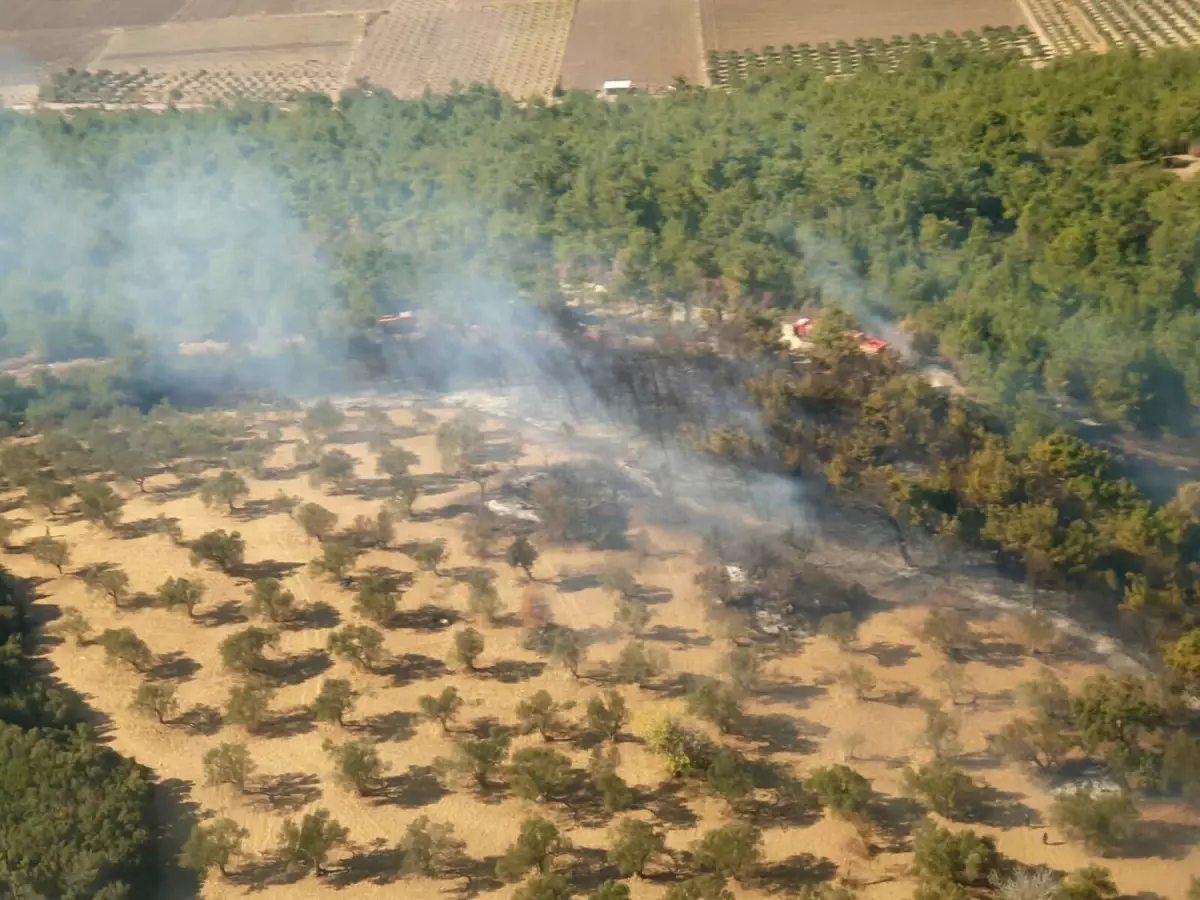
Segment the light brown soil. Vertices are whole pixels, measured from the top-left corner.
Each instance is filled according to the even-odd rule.
[[[156,24],[166,21],[184,5],[185,0],[105,0],[101,3],[94,0],[5,0],[0,5],[0,30],[20,31],[46,29],[87,28],[114,28]]]
[[[138,676],[106,665],[100,647],[58,643],[48,653],[56,674],[110,720],[113,745],[149,766],[202,815],[229,815],[248,828],[251,859],[238,865],[244,879],[268,877],[260,855],[274,847],[283,816],[321,805],[350,829],[356,855],[379,843],[393,846],[407,823],[421,815],[454,824],[474,858],[499,855],[516,835],[521,818],[536,813],[552,816],[580,848],[604,848],[607,829],[576,828],[567,812],[510,798],[484,801],[468,790],[423,791],[418,772],[453,746],[437,727],[417,719],[418,697],[454,684],[467,701],[461,725],[489,717],[512,724],[515,703],[542,687],[580,709],[601,686],[588,678],[578,681],[520,648],[514,627],[485,628],[484,671],[470,677],[441,668],[456,628],[422,630],[410,619],[387,631],[387,649],[399,662],[389,674],[360,674],[338,660],[319,676],[282,688],[273,708],[288,725],[278,736],[249,737],[260,783],[290,775],[300,786],[293,806],[202,785],[201,754],[217,742],[248,739],[237,726],[204,735],[139,719],[126,708]],[[770,658],[763,690],[746,709],[760,724],[761,740],[723,738],[751,755],[788,763],[798,775],[817,765],[843,760],[847,735],[863,735],[855,765],[886,795],[900,795],[902,764],[925,756],[916,740],[923,714],[915,705],[856,701],[833,683],[831,675],[854,660],[874,670],[884,691],[913,687],[926,697],[942,697],[936,670],[943,660],[912,636],[928,604],[962,599],[950,585],[934,590],[920,577],[899,580],[893,549],[881,543],[878,551],[854,558],[830,544],[822,553],[847,559],[837,574],[862,580],[891,609],[869,618],[852,653],[818,637]],[[168,574],[202,578],[209,588],[197,620],[147,606],[117,611],[70,574],[60,577],[21,553],[5,559],[16,575],[40,577],[38,610],[75,607],[98,629],[132,626],[160,656],[174,656],[182,710],[221,706],[233,679],[222,671],[217,645],[238,628],[247,585],[217,572],[190,567],[187,552],[158,534],[124,539],[95,531],[82,522],[29,520],[24,538],[50,531],[71,542],[74,568],[102,562],[123,565],[138,591],[151,592]],[[351,593],[305,572],[317,548],[284,513],[227,515],[204,508],[194,494],[175,496],[173,475],[155,477],[147,495],[130,495],[124,522],[178,516],[189,539],[213,528],[238,528],[246,539],[248,561],[296,565],[285,583],[307,604],[328,603],[342,623],[356,622]],[[986,736],[1015,714],[1012,691],[1042,666],[1012,648],[1012,624],[1003,614],[973,613],[973,626],[990,653],[966,667],[978,705],[957,707],[969,772],[1045,817],[1050,798],[1044,785],[1020,768],[1000,765],[983,753]],[[728,645],[709,636],[693,584],[698,535],[649,528],[656,555],[636,574],[640,583],[670,595],[654,609],[649,638],[669,655],[672,672],[716,673]],[[886,853],[867,862],[853,852],[852,830],[843,822],[824,820],[802,827],[766,827],[767,868],[803,853],[836,865],[838,876],[864,882],[893,878],[860,890],[866,900],[902,900],[913,895],[907,855]],[[613,614],[613,600],[601,589],[559,590],[561,578],[594,573],[614,562],[632,565],[631,557],[543,544],[536,571],[561,623],[606,630]],[[396,776],[408,776],[409,790],[389,799],[360,799],[333,785],[322,739],[372,736]],[[267,885],[254,894],[268,900],[332,898],[351,883],[353,897],[438,900],[462,882],[370,880],[353,868],[319,879]],[[480,564],[463,551],[456,504],[470,504],[478,489],[468,482],[418,500],[416,519],[400,525],[395,543],[444,538],[450,550],[443,570]],[[1183,858],[1105,859],[1124,894],[1151,891],[1172,898],[1184,896],[1189,873],[1200,870],[1200,850]],[[405,614],[429,606],[465,613],[465,587],[454,579],[420,571],[405,553],[389,550],[370,552],[360,563],[416,573],[400,605]],[[1006,827],[976,826],[997,836],[1002,852],[1022,862],[1068,869],[1090,862],[1085,852],[1054,835],[1051,847],[1021,820]],[[345,736],[331,726],[314,726],[298,713],[329,676],[346,677],[363,693]],[[285,492],[322,503],[348,521],[378,507],[355,495],[326,495],[298,477],[253,482],[250,506]],[[722,803],[687,791],[679,798],[696,816],[666,826],[670,847],[677,850],[730,817]],[[665,779],[661,766],[638,743],[622,743],[621,773],[629,782],[651,789]],[[636,723],[663,712],[683,712],[682,701],[647,690],[623,687]],[[280,657],[319,652],[325,645],[327,626],[284,631]],[[514,610],[526,584],[498,558],[490,559],[503,597]],[[437,472],[436,442],[427,434],[400,442],[421,456],[418,475]],[[528,434],[519,464],[527,472],[561,456],[561,449],[544,449]],[[250,884],[212,879],[202,895],[209,900],[250,896]],[[601,635],[583,674],[600,672],[622,641]],[[1072,685],[1103,666],[1061,661],[1052,668]],[[631,884],[637,900],[661,897],[663,884],[652,880]],[[343,445],[361,460],[359,476],[371,477],[375,468],[363,444]],[[554,745],[584,767],[587,751],[566,742]],[[767,900],[765,888],[736,886],[738,898]],[[283,469],[291,464],[291,447],[283,445],[273,463]],[[1178,811],[1145,809],[1146,817],[1167,820]],[[1191,823],[1161,826],[1167,836]],[[508,886],[484,896],[508,898]],[[408,413],[396,412],[398,424],[409,425]],[[489,426],[494,442],[504,437]]]
[[[704,46],[706,50],[735,51],[790,44],[850,41],[862,38],[875,38],[978,29],[984,26],[1016,26],[1025,22],[1014,0],[907,0],[846,3],[842,0],[810,0],[801,4],[790,0],[701,0],[704,24]]]
[[[184,70],[201,68],[224,69],[240,64],[252,63],[260,67],[299,59],[332,62],[344,61],[362,28],[362,18],[352,15],[332,15],[323,17],[282,16],[241,19],[222,19],[117,31],[92,63],[92,68],[135,71],[142,67],[167,68]]]
[[[392,0],[186,0],[182,7],[171,17],[172,21],[184,21],[222,19],[229,17],[280,16],[306,14],[371,12],[386,9]]]
[[[549,94],[557,83],[571,20],[573,0],[521,0],[487,3],[476,0],[396,0],[390,10],[373,21],[352,66],[348,82],[362,77],[403,97],[418,97],[427,90],[446,92],[455,84],[490,83],[518,98]]]
[[[36,85],[48,79],[50,74],[70,68],[83,68],[108,39],[107,35],[96,29],[61,28],[23,31],[5,31],[0,24],[0,86],[28,84]]]
[[[562,77],[564,87],[570,89],[599,90],[606,80],[632,80],[640,90],[669,87],[680,75],[693,84],[704,84],[705,76],[700,29],[700,8],[697,0],[579,0],[563,64]]]

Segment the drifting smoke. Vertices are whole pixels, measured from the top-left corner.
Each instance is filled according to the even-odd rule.
[[[41,136],[52,132],[17,126],[4,140],[21,164],[0,168],[0,309],[7,310],[9,353],[32,346],[43,361],[118,353],[135,337],[165,358],[177,360],[181,344],[213,341],[223,348],[208,364],[296,398],[344,390],[346,382],[335,375],[351,358],[345,339],[348,297],[327,249],[292,207],[289,184],[243,152],[237,140],[194,122],[183,128],[165,120],[162,132],[151,138],[143,131],[122,139],[148,142],[139,152],[79,160]],[[532,421],[588,423],[597,455],[616,465],[634,483],[697,515],[735,505],[778,524],[799,527],[806,520],[797,481],[773,474],[739,470],[711,463],[681,447],[673,424],[660,421],[664,407],[672,406],[674,423],[734,424],[761,442],[767,440],[751,402],[725,371],[649,353],[641,357],[579,339],[572,306],[548,314],[493,274],[435,271],[422,274],[421,338],[406,343],[383,338],[375,347],[394,388],[454,391],[486,388],[510,413]],[[442,258],[484,259],[483,248],[452,247]],[[484,221],[487,211],[474,210],[450,220]],[[501,256],[510,259],[530,248],[514,246]],[[139,160],[123,170],[112,159]],[[93,168],[77,178],[78,166]]]
[[[166,357],[174,356],[181,342],[209,340],[270,347],[289,337],[316,335],[323,315],[337,308],[330,271],[298,217],[290,210],[282,184],[269,171],[245,158],[231,138],[163,137],[143,152],[155,162],[126,172],[107,159],[75,159],[35,128],[18,125],[5,137],[5,151],[13,165],[0,166],[0,309],[5,310],[5,341],[11,354],[32,347],[44,361],[121,352],[135,336]]]

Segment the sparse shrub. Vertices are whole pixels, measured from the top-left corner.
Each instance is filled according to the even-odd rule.
[[[805,788],[816,797],[822,808],[829,813],[843,819],[848,819],[862,815],[870,801],[872,794],[870,782],[858,772],[844,765],[835,765],[813,770],[804,783]]]
[[[572,707],[570,704],[559,704],[546,690],[539,690],[531,696],[519,702],[516,708],[516,714],[521,727],[526,732],[537,732],[546,741],[551,741],[563,729],[562,713]]]
[[[344,727],[346,716],[353,707],[357,695],[348,681],[344,679],[329,678],[324,680],[317,696],[313,701],[311,706],[314,717],[319,721],[331,723]]]
[[[531,632],[539,632],[552,625],[554,621],[553,614],[544,591],[537,587],[530,586],[523,592],[518,617],[523,627]]]
[[[327,439],[341,427],[345,420],[345,414],[335,406],[327,399],[321,399],[307,410],[303,422],[303,428],[307,433],[320,436]]]
[[[967,620],[961,611],[943,606],[930,611],[921,626],[920,635],[922,639],[947,655],[954,656],[970,646],[973,640],[971,630]]]
[[[615,691],[609,690],[598,696],[593,697],[589,702],[586,711],[587,720],[589,727],[609,741],[615,741],[628,720],[628,711],[623,697]]]
[[[379,625],[386,626],[395,617],[397,610],[397,598],[390,579],[385,576],[371,573],[359,579],[354,609],[359,615]]]
[[[761,673],[761,664],[757,653],[752,647],[735,647],[728,653],[723,661],[722,667],[729,676],[735,689],[744,693],[753,692],[758,686]]]
[[[321,544],[321,555],[309,562],[309,570],[314,576],[327,575],[335,579],[342,579],[352,569],[362,552],[348,541],[340,539],[334,540],[330,539]]]
[[[467,577],[468,593],[468,610],[473,617],[481,619],[489,624],[495,624],[496,620],[503,611],[503,605],[495,586],[493,574],[489,571],[483,570],[475,570]]]
[[[250,494],[249,487],[244,478],[235,472],[227,469],[203,484],[200,490],[200,498],[206,507],[226,506],[229,512],[235,511],[237,500]]]
[[[60,575],[69,563],[71,556],[69,548],[65,541],[48,536],[41,536],[29,540],[26,546],[31,557],[37,561],[54,567]]]
[[[420,542],[412,553],[413,559],[424,569],[432,572],[436,575],[440,574],[438,568],[446,555],[446,547],[444,541],[439,541]]]
[[[853,614],[849,612],[841,612],[822,617],[819,623],[819,633],[835,641],[842,650],[849,650],[857,639],[858,629],[858,624]]]
[[[239,532],[235,531],[214,530],[198,537],[191,545],[190,561],[192,565],[198,566],[205,562],[210,563],[222,572],[229,574],[244,565],[245,543]]]
[[[347,625],[330,635],[327,646],[330,652],[349,661],[364,671],[371,671],[377,669],[384,659],[383,636],[378,630],[365,625]]]
[[[915,769],[905,770],[905,787],[909,795],[928,808],[948,818],[961,814],[971,802],[978,790],[974,781],[962,771],[946,760],[939,759]]]
[[[453,825],[431,821],[427,816],[421,816],[408,824],[398,844],[398,849],[402,855],[402,871],[406,874],[434,877],[450,873],[459,868],[465,858],[465,842],[457,838]]]
[[[160,724],[166,724],[178,714],[175,686],[169,682],[153,681],[143,681],[136,689],[130,704],[132,710],[146,716],[155,718]]]
[[[203,768],[206,784],[210,786],[230,785],[242,792],[246,792],[248,782],[256,767],[245,744],[225,742],[206,751],[203,757]]]
[[[128,574],[118,566],[91,567],[82,573],[81,577],[89,591],[108,597],[116,607],[120,608],[130,592],[130,580]]]
[[[156,597],[160,605],[167,609],[183,608],[189,617],[194,617],[195,607],[202,599],[206,591],[205,585],[200,581],[184,578],[177,578],[171,575],[156,590]]]
[[[740,698],[731,686],[717,680],[708,678],[701,678],[694,681],[687,698],[689,710],[692,714],[712,723],[723,733],[729,733],[735,730],[742,717],[741,702]]]
[[[224,719],[230,723],[244,726],[251,733],[257,732],[267,720],[270,706],[276,691],[265,682],[259,679],[250,679],[231,688],[226,704]]]
[[[750,794],[754,789],[754,783],[750,768],[744,757],[732,748],[718,748],[714,754],[705,772],[705,780],[711,792],[733,806]]]
[[[259,616],[276,625],[283,624],[292,620],[296,614],[296,598],[293,592],[284,588],[278,579],[268,578],[255,581],[249,589],[250,598],[249,609],[251,614]]]
[[[244,840],[250,833],[229,818],[219,818],[207,823],[196,823],[180,853],[179,862],[182,867],[196,871],[203,880],[214,867],[226,878],[229,874],[228,868],[232,860],[241,854]]]
[[[646,685],[665,670],[667,662],[665,654],[638,641],[630,641],[621,651],[617,658],[613,673],[618,681],[628,684]]]
[[[706,832],[700,841],[694,843],[691,848],[696,865],[700,870],[725,878],[744,878],[758,862],[761,856],[762,833],[757,827],[745,822],[734,822],[729,825]]]
[[[1055,826],[1071,839],[1081,841],[1093,852],[1102,854],[1118,849],[1132,837],[1139,817],[1139,812],[1129,795],[1123,792],[1094,793],[1083,787],[1072,792],[1060,793],[1054,800],[1050,817]]]
[[[444,733],[448,733],[450,724],[457,716],[463,704],[456,688],[448,685],[439,695],[425,695],[420,697],[418,702],[422,714],[428,719],[439,723]]]
[[[314,870],[319,877],[327,874],[325,865],[331,852],[347,842],[349,831],[333,818],[327,809],[320,808],[305,814],[299,823],[289,818],[285,820],[282,827],[278,855],[285,863],[305,871]]]
[[[866,667],[855,662],[837,673],[836,677],[839,683],[851,691],[857,701],[866,701],[871,699],[877,688],[877,680],[874,674]]]
[[[325,741],[323,745],[324,750],[334,764],[336,782],[345,788],[354,790],[359,796],[368,796],[376,792],[383,777],[389,767],[380,757],[376,746],[367,740],[354,740],[341,744],[337,744],[331,741]]]
[[[652,614],[648,606],[640,601],[623,597],[617,600],[614,616],[614,625],[632,635],[639,635],[643,632],[650,621]]]
[[[295,520],[309,537],[321,542],[325,541],[337,526],[338,518],[337,514],[316,503],[308,502],[298,505],[292,513]]]
[[[998,860],[994,840],[989,836],[981,836],[970,830],[952,831],[928,820],[918,825],[913,832],[914,866],[923,882],[941,880],[960,885],[980,885],[996,867]]]
[[[117,629],[107,629],[99,635],[97,642],[105,651],[109,660],[113,662],[123,662],[142,674],[153,666],[155,657],[148,645],[129,627]]]
[[[76,490],[79,500],[79,512],[84,519],[94,524],[98,524],[111,530],[119,523],[123,513],[124,502],[108,483],[102,482],[85,482],[78,484]]]
[[[532,567],[536,564],[539,554],[537,550],[525,536],[518,536],[506,550],[506,560],[511,567],[523,569],[528,579],[532,580]]]
[[[464,737],[457,744],[455,757],[448,759],[440,759],[436,762],[437,768],[450,772],[456,772],[469,776],[482,789],[490,789],[492,775],[503,766],[511,743],[511,736],[507,729],[493,728],[485,738]]]
[[[71,638],[76,646],[87,643],[92,633],[92,626],[85,616],[77,609],[69,607],[63,610],[59,618],[50,627],[51,633]]]
[[[506,779],[513,793],[518,797],[539,803],[561,799],[567,789],[572,777],[570,759],[549,747],[522,747],[514,753],[506,772]]]
[[[316,463],[316,467],[309,475],[310,484],[314,487],[319,487],[331,483],[338,492],[344,492],[352,488],[355,481],[356,460],[346,451],[339,449],[333,449],[322,454]]]
[[[713,757],[713,749],[709,741],[700,734],[684,726],[675,719],[668,717],[659,717],[648,722],[639,732],[649,750],[663,760],[669,774],[675,778],[705,770]]]
[[[228,671],[245,674],[262,669],[264,662],[263,652],[268,648],[278,646],[279,636],[277,631],[256,627],[248,627],[227,637],[220,643],[219,648],[222,661]]]
[[[647,865],[666,852],[665,836],[660,832],[656,831],[652,824],[636,819],[623,819],[611,831],[610,845],[607,855],[608,861],[615,866],[623,877],[642,876]]]
[[[543,875],[550,872],[556,858],[572,849],[570,842],[560,834],[558,829],[549,819],[533,818],[523,821],[518,838],[508,849],[496,866],[497,877],[505,881],[516,881],[524,877],[529,871],[534,870]]]
[[[450,662],[461,666],[468,671],[475,671],[477,658],[484,652],[485,645],[483,636],[473,628],[468,627],[455,634],[453,647],[450,658]]]

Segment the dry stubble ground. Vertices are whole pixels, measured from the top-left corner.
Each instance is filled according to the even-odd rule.
[[[915,707],[856,702],[831,683],[831,674],[853,660],[872,668],[884,689],[912,687],[937,698],[940,658],[912,637],[925,609],[910,603],[876,615],[864,624],[857,650],[849,655],[822,637],[767,663],[766,690],[747,706],[751,716],[776,716],[782,738],[771,759],[788,762],[799,775],[816,765],[842,760],[846,735],[864,735],[856,765],[886,796],[900,794],[902,762],[921,755],[915,744],[923,715]],[[469,677],[442,669],[454,630],[421,630],[411,622],[387,631],[387,650],[401,662],[394,675],[361,675],[339,661],[314,678],[282,688],[273,708],[284,716],[314,698],[322,677],[348,677],[362,694],[348,736],[374,736],[395,776],[415,773],[452,749],[437,727],[417,719],[418,697],[454,684],[466,700],[463,722],[492,717],[512,724],[515,703],[541,688],[581,706],[599,687],[587,679],[577,682],[518,647],[516,628],[486,629],[485,672]],[[96,563],[122,564],[138,590],[148,592],[170,574],[204,578],[209,590],[197,621],[151,607],[120,611],[90,595],[73,575],[54,577],[23,554],[5,560],[16,574],[44,577],[41,604],[82,609],[97,629],[132,626],[159,655],[175,655],[181,709],[220,705],[234,679],[221,671],[219,641],[244,625],[237,621],[247,588],[235,579],[189,566],[186,552],[158,534],[125,540],[98,533],[84,524],[51,521],[51,529],[72,543],[74,568]],[[576,829],[561,809],[539,809],[513,798],[483,801],[469,791],[413,790],[391,800],[358,799],[332,784],[321,740],[341,734],[296,716],[288,734],[248,738],[262,781],[290,777],[296,788],[292,815],[308,806],[323,805],[348,827],[357,848],[394,843],[407,823],[420,815],[453,823],[475,858],[499,855],[513,839],[522,818],[535,812],[552,815],[580,847],[604,847],[605,829]],[[106,665],[101,648],[59,643],[49,653],[56,673],[110,720],[113,745],[152,768],[205,813],[231,816],[251,832],[246,848],[256,854],[273,848],[287,806],[202,785],[201,754],[218,742],[247,738],[236,726],[205,736],[139,719],[126,709],[138,677]],[[179,517],[188,538],[214,528],[238,528],[246,539],[248,561],[295,565],[285,581],[306,604],[328,603],[342,623],[357,621],[350,593],[305,574],[304,565],[318,550],[284,513],[244,519],[205,509],[194,495],[172,497],[173,476],[155,478],[149,495],[133,495],[126,507],[127,523],[162,515]],[[674,672],[716,673],[726,646],[705,634],[705,620],[694,594],[696,535],[652,529],[657,555],[637,574],[641,583],[670,593],[670,600],[655,606],[652,629],[660,628]],[[967,674],[983,698],[977,707],[962,709],[964,749],[974,774],[1044,815],[1051,798],[1028,773],[980,757],[986,736],[1015,714],[1010,694],[1041,667],[1027,658],[999,653],[991,663],[970,662]],[[768,865],[803,853],[830,860],[844,873],[869,881],[895,875],[860,892],[868,900],[910,898],[914,883],[903,874],[909,858],[886,854],[868,863],[854,856],[849,826],[826,819],[803,828],[767,828],[765,842]],[[575,547],[545,547],[534,573],[544,581],[560,623],[604,629],[611,621],[613,602],[597,588],[568,592],[553,587],[561,574],[588,574],[622,558]],[[477,564],[464,553],[455,511],[478,490],[466,483],[419,501],[417,519],[400,525],[396,543],[443,538],[449,543],[447,568]],[[1200,869],[1200,850],[1183,859],[1106,860],[1125,894],[1146,890],[1182,898],[1189,873]],[[453,579],[419,571],[404,553],[374,550],[360,563],[414,572],[415,582],[401,602],[406,614],[427,605],[465,612],[465,587]],[[1068,869],[1090,862],[1073,844],[1041,845],[1040,832],[1018,825],[994,832],[1004,853],[1022,862]],[[315,491],[302,477],[254,482],[252,500],[269,500],[281,489],[335,509],[344,524],[377,506],[353,495],[331,496]],[[680,850],[703,831],[728,820],[721,802],[684,795],[696,819],[668,826],[669,846]],[[418,880],[400,884],[353,883],[353,896],[436,900],[453,888],[449,883]],[[636,743],[623,743],[621,773],[631,783],[651,788],[663,780],[661,766]],[[264,899],[337,897],[341,874],[324,881],[311,877],[262,889]],[[653,714],[682,711],[680,701],[637,688],[622,689],[638,722]],[[279,654],[294,656],[323,649],[328,628],[285,631]],[[515,608],[525,583],[498,560],[492,560],[504,599]],[[422,458],[418,474],[434,475],[437,455],[430,435],[402,441]],[[978,634],[996,647],[1011,643],[1010,622],[976,619]],[[208,900],[248,896],[249,886],[213,880],[203,890]],[[528,471],[559,454],[528,443],[521,462]],[[595,673],[620,647],[615,639],[595,646],[588,668]],[[1063,662],[1053,668],[1074,685],[1098,667]],[[660,897],[664,886],[650,881],[632,884],[637,900]],[[497,671],[516,671],[515,662],[529,664],[531,677],[497,679]],[[361,460],[359,474],[374,473],[364,445],[347,447]],[[735,740],[752,757],[769,753],[765,744]],[[765,890],[738,887],[738,898],[766,900]],[[560,742],[577,765],[586,765],[586,751]],[[881,600],[901,600],[902,592],[889,595],[885,579],[873,588]],[[281,468],[290,465],[290,447],[283,445],[274,460]],[[26,538],[43,532],[41,521],[26,526]],[[508,886],[487,896],[509,897]]]
[[[705,79],[700,24],[700,9],[697,0],[578,0],[562,69],[562,84],[567,89],[599,90],[606,80],[632,80],[639,89],[669,87],[678,76],[694,84],[703,84]]]
[[[977,30],[984,26],[1016,26],[1026,22],[1014,0],[901,0],[857,0],[851,3],[839,0],[699,0],[702,12],[705,51],[738,51],[791,44],[851,41],[862,38],[883,38],[950,31]]]

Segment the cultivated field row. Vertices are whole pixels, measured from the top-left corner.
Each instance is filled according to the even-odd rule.
[[[984,28],[980,33],[968,32],[962,35],[914,35],[908,38],[896,37],[889,42],[882,39],[843,41],[832,44],[767,47],[760,52],[753,51],[720,53],[713,51],[708,54],[707,69],[710,84],[722,86],[730,86],[778,67],[802,66],[815,69],[825,75],[849,75],[867,69],[896,70],[915,54],[978,51],[1015,54],[1030,59],[1040,58],[1044,51],[1036,36],[1022,25],[1017,28]]]

